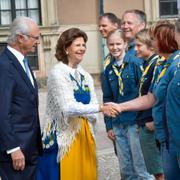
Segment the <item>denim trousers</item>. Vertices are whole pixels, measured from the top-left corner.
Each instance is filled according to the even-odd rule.
[[[137,125],[117,125],[112,127],[115,135],[115,141],[117,150],[117,154],[119,163],[121,176],[122,180],[152,180],[153,178],[147,171],[144,160],[140,144],[138,131],[137,129]]]
[[[165,143],[161,143],[161,153],[163,165],[164,172],[165,178],[167,180],[180,180],[180,169],[178,159],[178,157],[176,153],[172,151],[167,149],[166,143],[164,142]]]

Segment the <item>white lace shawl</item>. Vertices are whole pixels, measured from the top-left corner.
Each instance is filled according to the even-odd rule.
[[[89,123],[92,135],[94,136],[94,132],[96,124],[97,117],[97,113],[99,109],[99,107],[96,96],[94,88],[93,80],[89,73],[85,72],[80,66],[77,69],[80,73],[84,75],[85,79],[85,84],[86,82],[90,89],[90,95],[91,99],[89,104],[84,104],[75,100],[73,90],[75,85],[70,78],[70,72],[73,76],[74,70],[61,62],[59,62],[51,71],[48,78],[47,85],[48,92],[47,94],[47,98],[46,117],[48,125],[48,121],[56,120],[57,129],[57,139],[59,150],[57,161],[63,158],[65,154],[69,150],[70,146],[75,138],[75,135],[80,131],[81,125],[79,116],[87,118]],[[46,125],[43,131],[46,131]],[[43,132],[44,136],[47,132]]]

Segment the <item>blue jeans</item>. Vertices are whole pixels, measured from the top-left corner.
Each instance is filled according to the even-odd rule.
[[[164,172],[165,178],[167,180],[180,180],[180,168],[178,162],[178,158],[175,152],[169,151],[167,150],[166,143],[162,143],[161,146],[161,153],[163,165]]]
[[[139,139],[139,135],[137,131],[137,125],[119,125],[117,126],[113,126],[113,130],[115,135],[115,139],[117,151],[117,155],[118,157],[121,175],[122,179],[125,180],[150,180],[154,179],[152,177],[147,171],[144,160],[141,148]]]

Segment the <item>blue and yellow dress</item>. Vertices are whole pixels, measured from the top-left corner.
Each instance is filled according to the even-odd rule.
[[[44,163],[39,164],[42,165],[44,170],[39,173],[39,177],[44,176],[40,180],[55,180],[59,179],[64,180],[97,180],[96,155],[96,151],[94,134],[96,126],[97,115],[96,114],[99,110],[99,104],[98,104],[94,88],[93,80],[89,73],[83,70],[79,65],[77,69],[74,69],[59,61],[51,71],[48,77],[47,86],[47,94],[46,117],[47,121],[43,130],[43,140],[45,149],[52,149],[54,146],[54,150],[49,153],[47,152]],[[56,142],[57,147],[53,145],[53,142]],[[56,138],[53,138],[54,133]]]

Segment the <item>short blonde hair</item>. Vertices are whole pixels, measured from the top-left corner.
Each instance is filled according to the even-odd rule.
[[[144,44],[146,44],[148,48],[149,47],[152,47],[152,41],[150,36],[149,29],[144,29],[140,31],[136,34],[135,39],[138,40]]]

